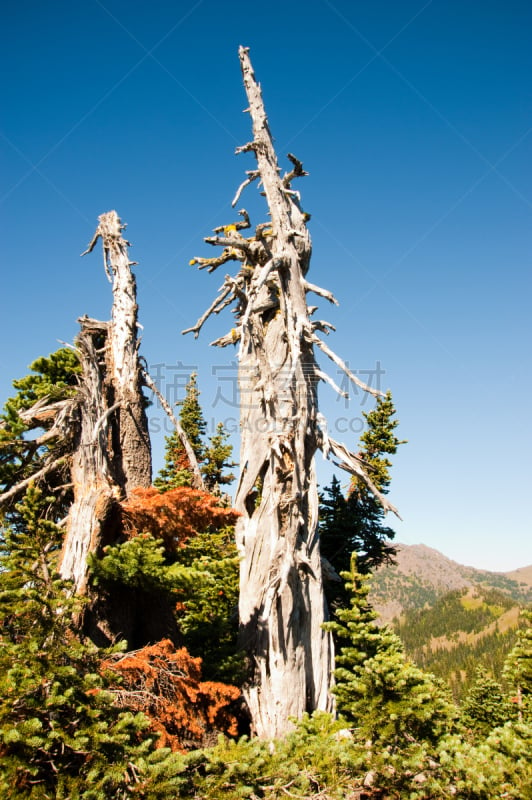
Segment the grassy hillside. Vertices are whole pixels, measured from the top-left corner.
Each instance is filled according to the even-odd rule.
[[[504,660],[515,641],[520,610],[532,602],[532,567],[526,567],[507,574],[484,571],[464,566],[423,545],[398,545],[397,564],[379,569],[373,576],[370,599],[382,623],[390,623],[401,637],[408,655],[420,666],[434,673],[450,685],[455,700],[459,701],[468,690],[477,666],[483,665],[496,679],[500,679]]]
[[[519,624],[520,605],[516,604],[510,597],[496,590],[478,587],[452,591],[439,599],[430,607],[408,610],[391,623],[401,638],[408,654],[418,665],[435,674],[450,685],[455,700],[459,701],[468,690],[477,666],[482,665],[499,681],[505,657],[514,645]]]

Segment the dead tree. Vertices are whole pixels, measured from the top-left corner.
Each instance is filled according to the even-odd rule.
[[[320,380],[335,383],[318,367],[313,348],[318,347],[360,387],[373,394],[378,393],[359,381],[318,335],[333,329],[328,322],[310,319],[315,309],[306,304],[309,291],[334,303],[331,293],[307,281],[312,246],[306,223],[309,217],[301,208],[299,193],[291,187],[294,179],[307,174],[296,156],[288,155],[293,168],[281,176],[259,87],[246,48],[240,48],[239,54],[252,123],[253,139],[235,152],[253,152],[258,163],[237,190],[233,208],[247,185],[258,179],[267,202],[271,222],[258,225],[252,236],[244,237],[241,232],[251,226],[246,210],[240,211],[241,221],[214,230],[215,236],[205,239],[209,244],[223,248],[218,258],[192,260],[210,272],[232,260],[242,264],[235,278],[227,275],[216,299],[188,332],[198,335],[207,318],[233,303],[236,320],[231,332],[211,344],[219,346],[238,345],[241,406],[241,473],[234,507],[241,513],[236,533],[241,562],[239,607],[242,641],[250,656],[251,674],[245,693],[257,735],[274,738],[288,729],[290,717],[300,718],[305,711],[332,709],[330,690],[333,656],[331,636],[321,628],[326,616],[317,528],[318,498],[314,464],[316,448],[338,459],[341,467],[364,478],[387,509],[392,508],[374,487],[359,458],[328,436],[326,422],[318,410],[317,387]]]
[[[139,359],[139,346],[135,279],[128,254],[129,244],[121,234],[125,227],[114,210],[100,216],[96,233],[84,254],[92,252],[98,240],[102,240],[105,270],[113,290],[112,316],[108,323],[83,316],[78,320],[82,328],[74,345],[81,367],[77,389],[62,400],[49,396],[41,398],[30,408],[18,412],[21,420],[34,428],[45,427],[42,435],[24,441],[21,476],[0,495],[0,507],[7,508],[22,494],[30,483],[42,481],[52,474],[59,474],[65,487],[74,492],[68,515],[61,523],[67,526],[60,561],[60,571],[63,578],[72,581],[76,592],[83,594],[87,588],[87,556],[120,537],[120,504],[135,487],[148,487],[151,482],[151,451],[142,386],[152,389],[175,424],[190,461],[196,487],[203,488],[202,476],[194,453],[186,434]],[[48,448],[44,457],[35,458],[43,444]],[[33,458],[37,467],[28,476],[26,467],[31,464]]]
[[[85,317],[79,319],[81,330],[76,342],[82,368],[82,374],[77,400],[77,422],[73,448],[71,469],[74,497],[68,520],[60,567],[62,577],[73,581],[77,593],[84,592],[87,579],[87,556],[115,539],[119,513],[118,502],[126,498],[132,488],[149,486],[151,482],[151,452],[142,386],[142,370],[138,354],[139,347],[135,277],[132,272],[128,254],[129,243],[121,236],[124,228],[115,210],[99,216],[99,225],[86,253],[91,252],[100,237],[103,245],[105,270],[114,291],[111,322],[102,322]]]

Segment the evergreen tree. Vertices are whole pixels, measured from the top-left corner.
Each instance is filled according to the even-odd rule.
[[[385,513],[379,502],[361,479],[353,477],[346,497],[338,479],[334,475],[331,483],[320,496],[320,545],[322,555],[330,562],[338,574],[349,570],[351,554],[356,552],[358,568],[361,573],[368,573],[383,563],[391,562],[396,551],[389,543],[395,536],[394,530],[384,524]],[[367,465],[368,473],[376,486],[384,495],[389,491],[391,463],[387,456],[395,453],[399,445],[405,443],[396,437],[394,432],[399,422],[393,418],[395,411],[390,392],[383,398],[379,397],[375,409],[364,414],[368,428],[361,437],[359,455]],[[345,606],[348,601],[343,584],[335,581],[326,583],[326,596],[333,613],[337,606]]]
[[[198,462],[202,462],[204,449],[203,438],[207,426],[199,400],[200,392],[197,383],[197,373],[192,373],[186,387],[186,395],[183,401],[180,402],[180,412],[179,417],[182,426],[187,435]]]
[[[232,684],[241,685],[245,675],[243,654],[238,645],[239,562],[233,528],[227,527],[217,532],[199,534],[188,541],[179,553],[179,563],[189,566],[198,576],[192,588],[181,595],[177,613],[177,620],[190,652],[201,656],[204,679],[222,681]]]
[[[213,492],[219,492],[221,486],[231,484],[234,480],[236,476],[232,473],[226,474],[226,470],[237,465],[232,460],[233,447],[228,442],[229,435],[226,431],[222,422],[218,422],[216,433],[210,438],[209,443],[204,452],[204,462],[201,468],[204,478],[207,490]]]
[[[382,524],[383,516],[382,509],[369,493],[357,490],[351,491],[345,496],[337,477],[333,476],[330,486],[326,487],[320,498],[320,519],[321,553],[333,566],[338,573],[348,569],[352,552],[357,553],[360,572],[367,573],[384,562],[391,562],[396,550],[387,542],[395,536],[394,530]]]
[[[81,369],[77,353],[71,348],[61,348],[48,356],[36,359],[30,366],[31,373],[23,378],[12,381],[17,394],[7,400],[0,416],[0,493],[9,491],[13,486],[35,474],[51,461],[58,461],[58,467],[48,473],[40,481],[48,492],[65,483],[66,471],[59,461],[64,449],[64,442],[49,433],[54,417],[53,410],[63,401],[76,392],[78,377]],[[54,496],[54,519],[60,519],[66,514],[71,498],[70,490],[64,487]],[[16,497],[7,506],[7,516],[12,525],[20,521],[20,516],[15,507]]]
[[[199,401],[200,393],[197,384],[197,373],[192,373],[186,387],[186,397],[177,404],[180,406],[179,419],[182,427],[196,456],[198,463],[202,462],[204,450],[203,438],[206,428],[206,423]],[[165,465],[160,471],[154,483],[157,488],[164,491],[173,488],[193,485],[189,460],[177,431],[175,431],[170,435],[166,437],[165,458]]]
[[[512,708],[507,699],[500,684],[491,677],[483,667],[478,667],[475,674],[475,680],[468,693],[461,708],[463,724],[477,735],[486,736],[496,727],[504,725],[514,714]]]
[[[520,719],[525,720],[532,724],[532,610],[522,610],[521,617],[527,626],[519,631],[516,644],[506,659],[503,675],[511,686],[515,687],[516,695],[514,701],[518,707]]]
[[[218,424],[216,432],[210,439],[207,446],[204,441],[207,424],[199,400],[199,392],[196,373],[192,373],[186,387],[185,399],[179,403],[180,409],[179,417],[181,425],[189,440],[203,475],[206,488],[209,492],[219,491],[219,486],[231,483],[235,479],[233,474],[226,475],[225,470],[236,465],[231,459],[233,447],[227,442],[229,435],[224,429],[223,422]],[[159,490],[166,491],[172,488],[193,485],[189,461],[177,431],[166,437],[165,458],[165,465],[160,471],[154,483]]]
[[[199,401],[200,393],[197,384],[197,373],[192,373],[186,387],[186,397],[177,404],[180,406],[179,419],[182,427],[196,456],[198,463],[202,462],[204,450],[203,438],[206,428],[206,423]],[[189,486],[193,484],[189,460],[177,431],[166,437],[165,458],[165,465],[160,471],[153,484],[162,491],[184,486]]]
[[[371,741],[396,747],[409,742],[436,742],[441,735],[452,726],[457,713],[434,677],[424,672],[406,659],[401,641],[390,628],[376,626],[376,615],[368,603],[369,581],[356,570],[356,557],[352,556],[351,573],[343,573],[351,600],[350,607],[336,610],[337,621],[326,623],[326,627],[334,633],[339,645],[335,672],[336,684],[333,690],[337,698],[338,710]]]
[[[153,740],[141,734],[148,724],[143,715],[118,708],[107,676],[99,671],[101,657],[113,655],[113,650],[102,651],[79,638],[77,621],[82,608],[81,601],[69,594],[69,588],[56,572],[56,561],[61,539],[60,530],[46,518],[51,500],[31,484],[24,499],[17,508],[22,524],[18,530],[6,529],[1,543],[0,560],[2,583],[0,594],[0,796],[13,799],[80,798],[87,800],[103,800],[108,797],[125,798],[136,783],[139,797],[147,797],[141,787],[148,787],[150,763],[157,763],[158,776],[167,753],[155,754]]]

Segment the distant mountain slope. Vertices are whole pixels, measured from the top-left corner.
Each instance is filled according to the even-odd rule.
[[[531,566],[520,568],[510,572],[504,573],[506,577],[519,583],[523,586],[529,586],[532,590],[532,564]]]
[[[420,609],[426,606],[433,606],[439,598],[451,591],[481,587],[488,589],[496,589],[512,598],[517,604],[526,605],[532,603],[532,565],[509,573],[498,573],[480,570],[462,565],[448,558],[438,551],[421,544],[417,545],[397,544],[397,563],[392,566],[385,566],[376,571],[373,576],[370,600],[383,622],[389,622],[409,609]]]
[[[425,545],[409,545],[398,544],[397,564],[380,568],[373,576],[370,599],[382,623],[391,623],[403,641],[407,654],[420,666],[434,673],[448,683],[456,700],[460,701],[470,686],[477,666],[481,665],[500,680],[505,657],[515,642],[521,608],[532,603],[532,566],[507,573],[495,573],[464,566]]]
[[[488,670],[497,680],[501,680],[505,658],[515,643],[522,607],[509,596],[495,589],[477,586],[450,592],[439,598],[432,607],[406,610],[400,620],[394,620],[394,627],[404,644],[406,652],[418,665],[437,675],[448,683],[456,700],[460,701],[473,681],[477,667],[481,666]]]

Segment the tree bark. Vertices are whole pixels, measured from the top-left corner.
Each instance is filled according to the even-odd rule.
[[[239,380],[241,404],[241,474],[234,505],[241,515],[235,529],[241,561],[239,606],[242,642],[250,657],[251,673],[245,692],[256,734],[268,738],[282,735],[290,726],[290,717],[300,718],[305,711],[333,710],[330,688],[333,665],[332,637],[321,628],[327,618],[317,526],[318,498],[314,462],[316,448],[340,458],[342,467],[363,477],[386,508],[394,509],[372,484],[359,457],[328,436],[326,422],[318,409],[317,386],[320,379],[335,384],[317,365],[313,345],[319,346],[355,383],[373,394],[380,394],[360,382],[317,335],[317,330],[327,334],[333,327],[324,321],[312,321],[306,296],[309,291],[336,303],[331,293],[306,281],[311,255],[311,240],[306,224],[309,218],[300,205],[299,193],[291,188],[291,181],[307,174],[296,157],[288,153],[293,168],[281,177],[259,86],[254,75],[246,47],[238,51],[253,128],[253,140],[236,151],[254,153],[258,165],[236,191],[233,207],[245,187],[259,178],[272,221],[256,226],[254,236],[244,238],[240,231],[250,227],[247,211],[240,210],[241,222],[215,229],[216,236],[206,238],[207,243],[225,248],[220,256],[210,259],[197,257],[191,261],[210,272],[232,260],[242,264],[236,277],[226,276],[217,298],[189,331],[197,336],[207,319],[235,301],[236,324],[230,333],[212,343],[224,347],[232,343],[239,345]]]
[[[243,641],[253,660],[253,674],[246,695],[256,733],[264,737],[274,737],[286,732],[290,717],[300,718],[305,711],[332,710],[330,684],[333,653],[331,636],[321,628],[326,616],[317,530],[318,495],[313,461],[316,449],[317,380],[304,282],[311,255],[311,243],[303,211],[281,178],[259,87],[254,76],[247,50],[241,47],[240,58],[253,126],[253,148],[271,216],[271,244],[266,263],[253,271],[247,291],[248,301],[243,315],[240,346],[241,450],[242,473],[234,504],[242,515],[237,524],[237,542],[241,558],[240,617]],[[260,308],[266,299],[275,304],[261,312]]]
[[[115,211],[99,216],[99,225],[87,252],[93,249],[98,239],[102,239],[106,272],[113,285],[112,318],[110,322],[101,322],[84,317],[80,319],[81,331],[76,342],[82,367],[76,412],[77,420],[71,471],[74,488],[74,501],[69,514],[60,567],[61,577],[73,581],[76,592],[85,593],[87,581],[87,556],[116,539],[119,529],[120,512],[119,502],[127,497],[132,488],[151,485],[151,454],[138,352],[136,286],[127,251],[128,243],[122,236],[123,226]]]

